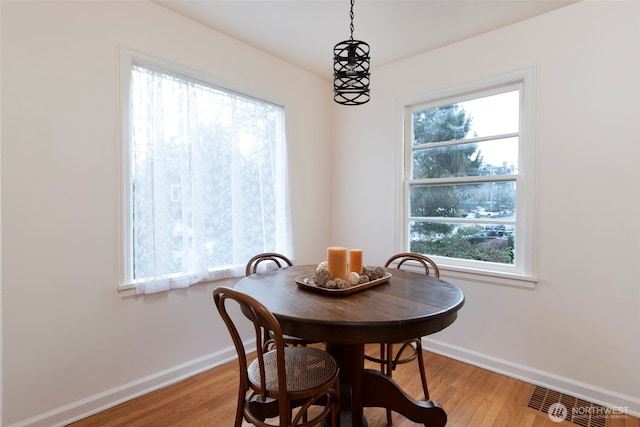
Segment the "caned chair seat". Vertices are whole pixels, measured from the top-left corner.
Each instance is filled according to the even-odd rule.
[[[338,367],[335,360],[326,351],[311,347],[296,348],[292,347],[284,347],[284,354],[286,373],[286,390],[297,392],[322,386],[332,380]],[[265,381],[266,389],[270,392],[277,393],[279,389],[277,374],[277,352],[273,350],[264,354],[265,372]],[[260,386],[261,378],[258,360],[253,360],[248,369],[249,379],[254,386]]]

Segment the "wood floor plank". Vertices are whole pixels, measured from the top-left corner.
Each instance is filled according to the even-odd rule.
[[[424,352],[430,396],[442,405],[448,415],[447,427],[568,427],[576,425],[568,422],[556,423],[550,420],[547,414],[527,407],[527,403],[535,386],[518,380],[432,353]],[[230,362],[164,388],[150,393],[71,424],[72,427],[232,427],[234,422],[237,394],[238,367],[236,362]],[[408,394],[418,399],[424,398],[416,363],[398,366],[392,376]],[[365,408],[364,413],[370,427],[386,427],[386,414],[383,408]],[[607,419],[607,427],[640,427],[640,420],[628,415]],[[394,427],[413,427],[417,425],[394,412],[393,417]],[[367,362],[366,367],[377,369],[377,365]],[[367,352],[375,353],[378,347],[370,347]]]

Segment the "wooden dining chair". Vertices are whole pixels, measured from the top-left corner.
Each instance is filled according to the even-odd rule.
[[[249,295],[228,287],[217,287],[213,293],[214,303],[229,331],[238,355],[240,373],[237,406],[234,427],[240,427],[244,420],[258,427],[310,427],[319,423],[324,419],[330,419],[332,427],[339,427],[339,370],[337,362],[330,354],[321,349],[310,347],[290,347],[285,344],[280,324],[273,314],[261,303]],[[241,319],[248,319],[252,324],[255,335],[256,343],[262,343],[264,334],[271,330],[273,336],[273,349],[269,350],[257,345],[256,358],[249,364],[243,341],[236,325]],[[313,406],[321,407],[313,412],[307,411]],[[271,420],[279,416],[277,424],[270,424]],[[238,305],[240,310],[230,310],[233,305]],[[236,313],[233,318],[230,313]]]
[[[416,338],[396,343],[380,343],[380,357],[365,355],[366,359],[380,364],[380,368],[381,372],[391,377],[393,372],[399,364],[404,364],[412,361],[417,360],[421,378],[425,399],[429,401],[429,395],[423,357],[421,336]],[[416,265],[424,270],[425,274],[440,277],[440,272],[438,266],[433,260],[426,256],[420,254],[407,252],[395,254],[386,261],[385,267],[400,269],[404,266]],[[392,418],[391,411],[387,408],[387,425],[392,425]]]
[[[284,255],[277,253],[271,252],[257,254],[253,257],[247,262],[245,270],[245,275],[248,276],[257,272],[259,264],[273,263],[279,268],[285,267],[293,265],[292,261]]]
[[[275,264],[277,268],[287,267],[293,265],[292,261],[284,255],[273,252],[264,253],[258,254],[253,257],[246,263],[245,274],[247,276],[257,273],[259,264],[266,264],[271,263]],[[284,335],[286,345],[301,346],[305,346],[316,342],[288,335]],[[268,335],[264,337],[268,340],[269,336]]]

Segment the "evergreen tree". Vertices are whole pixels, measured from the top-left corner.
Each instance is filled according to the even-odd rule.
[[[471,129],[472,119],[461,105],[454,104],[417,112],[413,114],[414,146],[425,145],[414,152],[413,161],[413,178],[415,179],[478,175],[478,170],[482,163],[482,158],[475,143],[442,147],[429,147],[431,143],[459,140],[467,137]],[[417,216],[453,217],[461,215],[462,206],[453,186],[449,185],[435,186],[413,187],[411,194],[411,216]],[[436,223],[418,223],[413,224],[411,231],[427,238],[436,234],[446,234],[452,228],[448,224]]]

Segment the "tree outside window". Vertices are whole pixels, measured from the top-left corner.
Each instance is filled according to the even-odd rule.
[[[515,264],[517,206],[518,156],[520,132],[520,90],[511,87],[486,95],[472,97],[466,100],[431,106],[415,106],[410,109],[411,140],[408,145],[411,155],[407,168],[409,189],[408,196],[407,237],[410,251],[429,255],[510,265]]]

